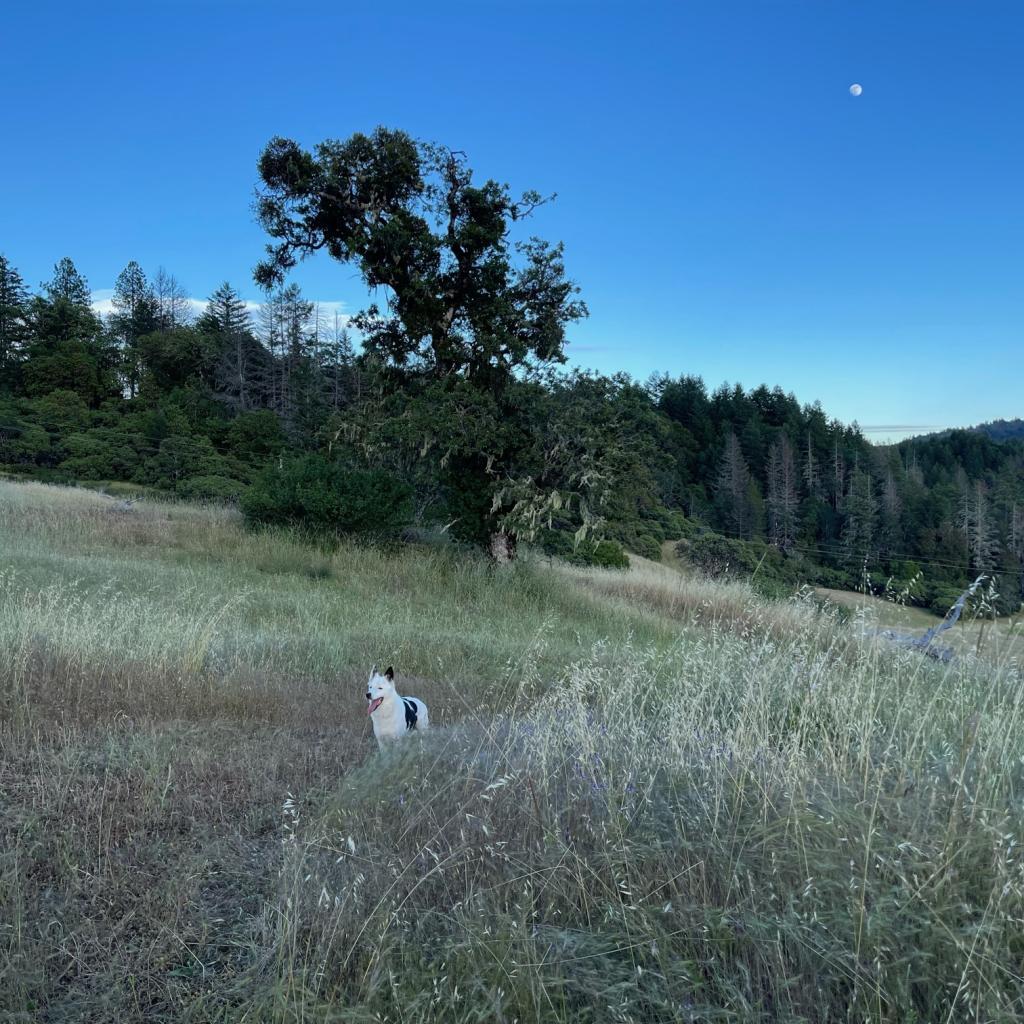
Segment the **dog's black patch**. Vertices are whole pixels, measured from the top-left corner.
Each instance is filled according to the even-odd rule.
[[[402,698],[404,706],[407,731],[416,729],[417,725],[418,713],[415,702],[408,698]]]

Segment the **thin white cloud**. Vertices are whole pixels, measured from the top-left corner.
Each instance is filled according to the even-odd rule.
[[[112,299],[113,293],[113,289],[92,290],[91,297],[91,303],[93,311],[102,316],[109,315],[113,310]]]

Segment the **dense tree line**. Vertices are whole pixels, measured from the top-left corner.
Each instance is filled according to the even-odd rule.
[[[595,557],[599,537],[656,559],[671,540],[710,572],[757,568],[762,578],[850,587],[893,577],[917,599],[941,609],[977,573],[999,574],[1004,604],[1015,607],[1024,595],[1024,442],[960,430],[883,448],[779,388],[707,387],[698,376],[654,376],[648,382],[561,369],[566,327],[587,313],[563,267],[561,247],[529,237],[515,242],[514,231],[545,200],[533,192],[516,199],[494,181],[476,185],[462,155],[415,143],[402,133],[380,130],[305,152],[288,140],[274,139],[261,158],[259,216],[272,241],[256,275],[268,298],[254,311],[229,283],[216,289],[197,316],[180,282],[162,269],[151,278],[131,261],[117,279],[109,316],[94,313],[87,282],[66,257],[37,293],[27,287],[12,262],[0,255],[0,470],[60,481],[121,481],[201,498],[239,499],[264,472],[276,472],[292,503],[281,521],[291,521],[312,477],[350,482],[370,480],[384,494],[390,478],[411,518],[509,558],[523,538],[569,558]],[[322,248],[389,297],[349,321],[325,317],[284,275],[299,259]],[[357,520],[373,507],[363,493]],[[606,540],[600,558],[616,562]],[[267,489],[250,506],[266,506]]]

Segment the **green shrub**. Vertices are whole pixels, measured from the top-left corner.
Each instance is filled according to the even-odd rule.
[[[276,454],[287,446],[287,438],[282,428],[280,418],[270,410],[241,412],[231,423],[226,432],[226,441],[232,453],[242,459],[252,460]]]
[[[577,550],[571,529],[544,529],[538,532],[535,542],[540,549],[547,555],[560,558],[566,561],[579,564],[576,556]]]
[[[681,516],[679,521],[680,531],[678,535],[682,540],[691,540],[709,531],[707,525],[699,519]]]
[[[656,540],[659,545],[668,538],[665,530],[664,525],[659,516],[653,515],[649,517],[645,516],[634,526],[633,531],[636,534],[648,535]]]
[[[73,477],[81,480],[128,479],[137,471],[141,460],[138,451],[142,439],[138,436],[107,429],[97,429],[92,431],[71,434],[63,440],[62,445],[67,455],[60,467]]]
[[[6,429],[4,433],[0,433],[0,462],[31,465],[48,460],[51,454],[50,434],[43,428],[33,424],[21,423]]]
[[[197,476],[223,475],[224,461],[214,448],[208,437],[201,435],[171,435],[162,440],[156,453],[146,459],[137,476],[139,482],[152,484],[170,489],[176,488],[179,482]]]
[[[351,469],[318,455],[308,455],[275,464],[260,474],[241,499],[241,508],[248,525],[269,525],[291,527],[326,536],[367,535],[383,538],[395,538],[412,519],[412,491],[409,486],[382,472]]]
[[[752,589],[763,597],[773,600],[783,599],[793,594],[794,586],[776,575],[766,574],[762,571],[754,575],[751,580]]]
[[[626,547],[643,557],[655,561],[661,561],[661,544],[655,536],[647,532],[638,532],[624,542]]]
[[[962,593],[962,589],[946,583],[934,583],[924,586],[922,593],[922,602],[927,609],[940,617],[944,617]]]
[[[613,569],[626,569],[630,566],[628,557],[619,544],[610,540],[602,540],[595,544],[589,552],[589,564],[599,567]]]
[[[44,428],[59,434],[68,434],[86,429],[90,421],[90,415],[88,406],[81,396],[71,390],[55,390],[30,402],[33,418]]]
[[[237,501],[246,489],[244,484],[237,480],[217,475],[204,475],[190,477],[178,483],[176,491],[180,496],[193,500]]]
[[[856,584],[853,576],[843,570],[827,567],[817,567],[815,574],[815,582],[822,587],[838,590],[856,590]]]
[[[573,532],[566,530],[552,530],[541,531],[538,540],[539,546],[547,554],[561,559],[571,564],[616,569],[624,569],[629,567],[628,557],[620,544],[613,540],[607,539],[599,541],[585,540],[576,545]]]
[[[670,509],[658,506],[656,513],[664,535],[664,539],[677,539],[685,537],[695,529],[696,524],[687,518],[683,512],[677,509]]]
[[[680,541],[676,548],[677,557],[688,561],[704,575],[714,579],[749,579],[760,594],[770,598],[786,597],[801,585],[817,582],[821,569],[797,553],[785,553],[761,539],[737,540],[709,531],[694,535],[693,539]]]
[[[922,575],[922,570],[921,566],[917,561],[911,560],[906,560],[897,564],[895,571],[896,575],[909,579]]]
[[[686,545],[685,553],[693,565],[710,578],[718,578],[742,576],[751,576],[758,566],[759,555],[750,543],[709,532],[695,538]]]

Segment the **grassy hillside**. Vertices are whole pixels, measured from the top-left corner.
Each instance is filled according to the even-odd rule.
[[[1012,660],[943,666],[851,638],[846,623],[807,600],[767,604],[739,585],[712,585],[639,561],[629,573],[576,570],[537,560],[498,574],[484,561],[441,548],[320,551],[283,536],[245,534],[229,510],[143,501],[129,511],[104,495],[27,484],[0,484],[0,1019],[39,1021],[859,1021],[1018,1020],[1024,1013],[1024,881],[1017,851],[1022,822],[1021,666]],[[381,756],[370,738],[361,690],[371,662],[395,663],[401,689],[427,699],[438,728]]]

